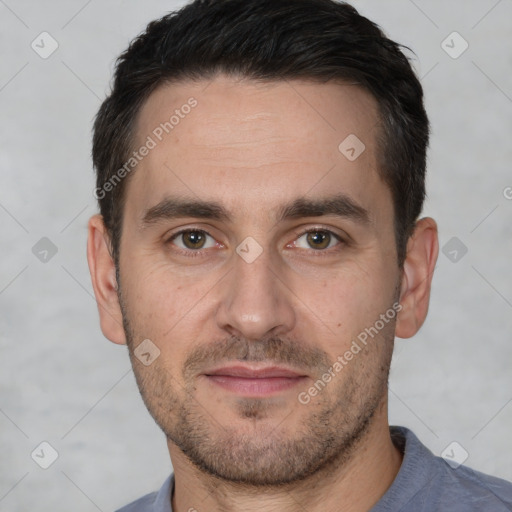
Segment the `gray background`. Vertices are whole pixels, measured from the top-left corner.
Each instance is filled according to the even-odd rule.
[[[171,469],[164,438],[141,403],[125,349],[107,342],[100,330],[85,254],[87,220],[96,210],[90,152],[91,121],[108,88],[115,58],[148,22],[183,3],[168,1],[0,0],[0,168],[1,172],[0,209],[2,260],[0,271],[0,451],[0,511],[108,511],[160,486]],[[411,47],[417,54],[415,66],[423,81],[433,134],[429,159],[428,198],[425,213],[439,220],[441,247],[455,237],[468,248],[467,255],[451,244],[440,256],[435,276],[429,319],[413,340],[398,340],[391,373],[390,423],[409,426],[438,455],[454,440],[470,454],[465,464],[512,481],[512,372],[512,276],[510,269],[512,250],[512,197],[511,149],[512,121],[512,0],[354,1],[361,12],[380,24],[391,37]],[[60,455],[48,469],[42,469],[30,456],[43,440],[49,442]],[[447,54],[441,43],[455,30],[468,42],[469,48],[456,59]],[[46,30],[60,45],[53,54],[44,60],[30,46]],[[58,249],[56,255],[40,253],[32,247],[46,236]],[[446,42],[457,53],[463,48],[461,39],[451,37]],[[51,451],[39,448],[39,463],[50,462]]]

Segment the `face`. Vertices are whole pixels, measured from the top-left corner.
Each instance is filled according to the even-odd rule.
[[[397,266],[391,195],[376,168],[377,105],[373,98],[355,86],[298,82],[258,83],[219,76],[214,81],[168,85],[153,93],[139,114],[135,147],[152,146],[137,166],[127,186],[123,230],[120,247],[119,292],[125,334],[139,388],[148,409],[167,436],[171,452],[182,453],[197,468],[223,479],[255,485],[277,485],[302,479],[331,463],[346,459],[385,405],[388,373],[393,344],[400,274]],[[144,339],[146,356],[143,364],[135,354]],[[162,126],[175,113],[171,128]]]

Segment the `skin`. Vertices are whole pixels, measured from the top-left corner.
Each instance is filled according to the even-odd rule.
[[[120,282],[117,286],[108,235],[99,214],[89,220],[88,258],[103,334],[114,343],[128,344],[136,379],[149,411],[166,434],[176,482],[172,510],[247,511],[369,511],[388,489],[400,468],[402,455],[389,438],[387,380],[395,335],[404,338],[415,335],[427,316],[432,275],[438,252],[437,225],[431,217],[419,220],[409,241],[403,269],[397,266],[391,194],[377,172],[375,137],[378,126],[377,105],[372,96],[357,87],[332,83],[316,84],[302,81],[262,83],[219,75],[210,81],[179,83],[158,88],[140,110],[134,147],[141,146],[154,129],[192,96],[199,103],[139,164],[128,182],[120,254]],[[306,377],[298,385],[268,397],[248,397],[216,386],[203,374],[210,368],[237,361],[256,366],[271,363],[295,369]],[[297,198],[324,199],[341,192],[367,211],[368,222],[332,214],[279,220],[278,209]],[[187,217],[162,219],[145,225],[142,220],[146,212],[169,195],[219,203],[230,213],[230,219]],[[399,302],[402,310],[305,405],[298,400],[298,393],[307,391],[350,346],[353,340]],[[364,142],[366,151],[350,162],[337,148],[350,133]],[[161,352],[151,364],[145,367],[134,355],[135,347],[148,338]],[[252,237],[263,251],[249,264],[235,250],[246,237]],[[207,231],[204,248],[194,249],[194,237],[173,236],[183,228]]]

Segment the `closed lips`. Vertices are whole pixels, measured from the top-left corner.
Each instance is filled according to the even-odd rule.
[[[304,377],[304,375],[285,368],[275,367],[270,367],[258,369],[253,369],[240,366],[236,366],[232,367],[225,367],[205,372],[205,376],[227,376],[251,379],[276,378],[295,378]]]

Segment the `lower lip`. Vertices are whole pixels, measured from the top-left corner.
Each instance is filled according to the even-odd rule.
[[[243,378],[234,376],[220,375],[207,375],[209,381],[227,390],[247,396],[265,396],[284,391],[296,386],[300,383],[303,383],[306,378],[301,376],[292,378],[286,377],[249,378]]]

